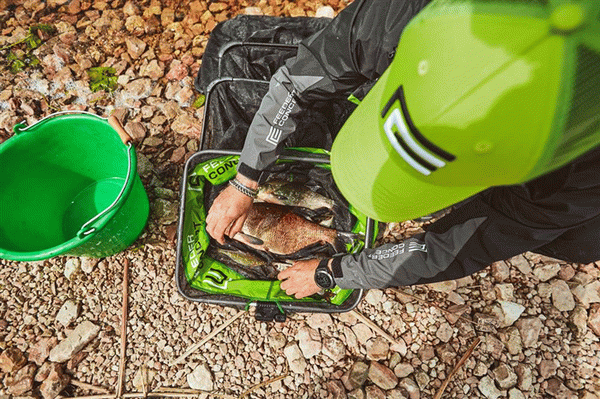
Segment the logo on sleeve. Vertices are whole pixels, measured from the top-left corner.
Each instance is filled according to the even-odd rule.
[[[282,131],[281,129],[278,129],[272,126],[269,131],[269,133],[265,141],[275,146],[277,146],[281,137]]]

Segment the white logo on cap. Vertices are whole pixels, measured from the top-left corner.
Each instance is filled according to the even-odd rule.
[[[394,148],[403,159],[412,167],[419,172],[427,176],[431,174],[431,170],[427,169],[405,150],[399,140],[402,139],[404,145],[414,152],[419,157],[439,169],[447,164],[444,161],[434,156],[423,148],[412,136],[399,108],[395,108],[386,120],[383,127],[387,137]],[[393,129],[394,125],[399,133],[400,137],[396,135]]]

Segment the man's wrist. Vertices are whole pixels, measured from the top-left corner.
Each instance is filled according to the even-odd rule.
[[[236,179],[245,186],[254,190],[258,189],[258,182],[247,177],[243,175],[238,172],[236,176]]]

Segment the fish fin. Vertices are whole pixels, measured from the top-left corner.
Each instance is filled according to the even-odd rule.
[[[246,243],[250,245],[254,245],[259,246],[264,245],[264,241],[256,237],[240,232],[238,232],[235,236],[234,238],[242,242],[242,243]]]
[[[333,245],[336,253],[348,253],[347,244],[349,244],[354,248],[360,241],[364,240],[364,236],[360,234],[347,232],[338,231],[338,233],[334,241]]]
[[[331,251],[331,245],[327,243],[324,244],[317,242],[301,249],[291,254],[286,255],[281,257],[282,259],[297,260],[307,258],[314,258],[316,254],[323,254],[327,256],[334,255]]]

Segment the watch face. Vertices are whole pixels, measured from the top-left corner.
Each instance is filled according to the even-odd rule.
[[[317,285],[321,288],[332,288],[333,284],[333,281],[331,277],[327,272],[319,271],[317,271],[315,275],[315,281]]]

